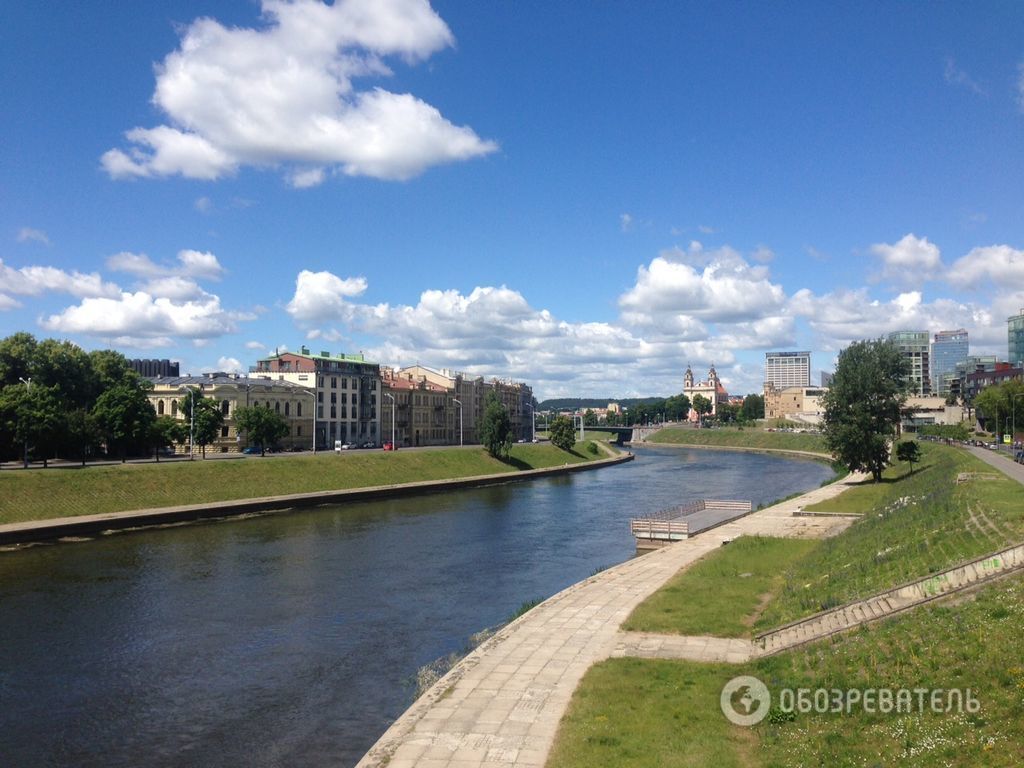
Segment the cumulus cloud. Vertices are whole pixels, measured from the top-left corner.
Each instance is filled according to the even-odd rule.
[[[36,242],[50,246],[51,242],[46,232],[41,230],[28,227],[22,227],[18,232],[16,239],[18,243],[32,242]]]
[[[634,219],[632,215],[628,213],[622,213],[619,218],[620,220],[620,228],[622,232],[627,233],[633,230],[634,223]]]
[[[210,371],[204,370],[204,372],[214,372],[241,373],[247,370],[237,358],[222,356],[218,358],[216,367]]]
[[[870,251],[881,259],[883,265],[882,278],[915,285],[924,280],[934,279],[942,270],[941,252],[937,246],[929,242],[927,238],[919,238],[912,234],[907,234],[895,244],[878,243],[871,246]]]
[[[106,262],[109,269],[119,272],[125,272],[141,278],[150,279],[173,277],[189,280],[201,279],[220,280],[226,272],[213,253],[184,249],[177,253],[177,264],[157,264],[148,255],[129,252],[121,252],[108,257]]]
[[[167,297],[157,297],[142,291],[133,293],[125,292],[116,298],[86,298],[78,305],[66,308],[63,312],[40,318],[40,325],[48,331],[73,334],[83,334],[104,339],[129,338],[134,340],[133,346],[160,344],[171,336],[191,340],[208,339],[237,332],[239,321],[254,319],[252,314],[227,311],[221,306],[219,297],[205,293],[195,300],[177,302]]]
[[[16,269],[6,265],[0,259],[0,291],[8,295],[8,302],[11,294],[18,295],[37,296],[47,292],[64,293],[79,297],[117,296],[121,290],[114,284],[104,281],[98,273],[83,274],[77,271],[69,272],[58,268],[46,266],[29,266]]]
[[[480,139],[471,128],[451,123],[434,107],[407,93],[394,93],[379,87],[358,91],[354,82],[361,77],[381,78],[392,74],[383,59],[392,55],[412,64],[454,44],[452,32],[425,0],[338,0],[331,6],[315,0],[263,0],[264,25],[257,28],[229,28],[210,18],[197,19],[184,30],[180,47],[159,64],[153,102],[168,117],[170,124],[127,131],[129,149],[111,148],[100,160],[111,178],[181,176],[213,180],[236,172],[241,166],[284,167],[286,178],[296,187],[319,185],[331,172],[393,180],[408,179],[437,164],[466,160],[495,152],[497,144]]]
[[[770,282],[767,268],[751,266],[739,253],[729,247],[706,253],[698,243],[693,243],[688,251],[673,250],[664,252],[638,271],[635,285],[619,298],[619,307],[638,322],[647,317],[652,325],[671,317],[694,318],[707,321],[742,322],[755,319],[782,310],[786,299],[782,286]],[[703,269],[694,268],[690,262],[707,262]]]
[[[329,272],[313,272],[304,269],[297,277],[295,293],[285,309],[298,322],[309,325],[336,320],[348,320],[351,316],[352,306],[346,299],[361,295],[366,290],[367,284],[365,278],[359,277],[343,279]]]
[[[1024,290],[1024,251],[1015,249],[1007,245],[995,245],[975,248],[952,264],[946,276],[947,281],[954,286],[965,288],[976,288],[991,283],[997,283],[1002,289]]]

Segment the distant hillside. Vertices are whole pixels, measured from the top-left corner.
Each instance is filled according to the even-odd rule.
[[[614,402],[627,409],[640,404],[648,404],[662,402],[665,398],[655,397],[629,398],[624,399],[608,398],[558,398],[550,399],[540,402],[537,407],[538,411],[584,410],[588,408],[605,408],[610,403]]]

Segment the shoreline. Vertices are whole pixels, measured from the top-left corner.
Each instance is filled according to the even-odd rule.
[[[638,444],[634,443],[626,443],[626,445],[636,445],[671,448],[689,448],[713,450],[770,453],[778,453],[794,455],[832,463],[833,457],[826,453],[795,449],[760,447],[728,446],[682,443],[643,442]]]
[[[631,451],[606,458],[575,464],[505,473],[328,491],[319,491],[186,505],[12,523],[0,525],[0,546],[18,549],[32,544],[90,537],[116,531],[125,531],[170,525],[188,524],[260,513],[270,513],[350,502],[425,494],[511,483],[597,469],[632,461],[635,457]]]

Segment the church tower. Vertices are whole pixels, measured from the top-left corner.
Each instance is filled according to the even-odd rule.
[[[693,372],[689,364],[688,365],[684,375],[684,388],[692,388],[694,384]]]

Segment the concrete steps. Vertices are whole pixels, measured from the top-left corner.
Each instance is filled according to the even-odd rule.
[[[860,600],[806,617],[758,635],[754,639],[754,646],[760,649],[760,655],[768,655],[882,619],[913,607],[972,587],[1010,572],[1024,569],[1024,544],[1019,544],[961,564],[942,572],[918,579]]]

